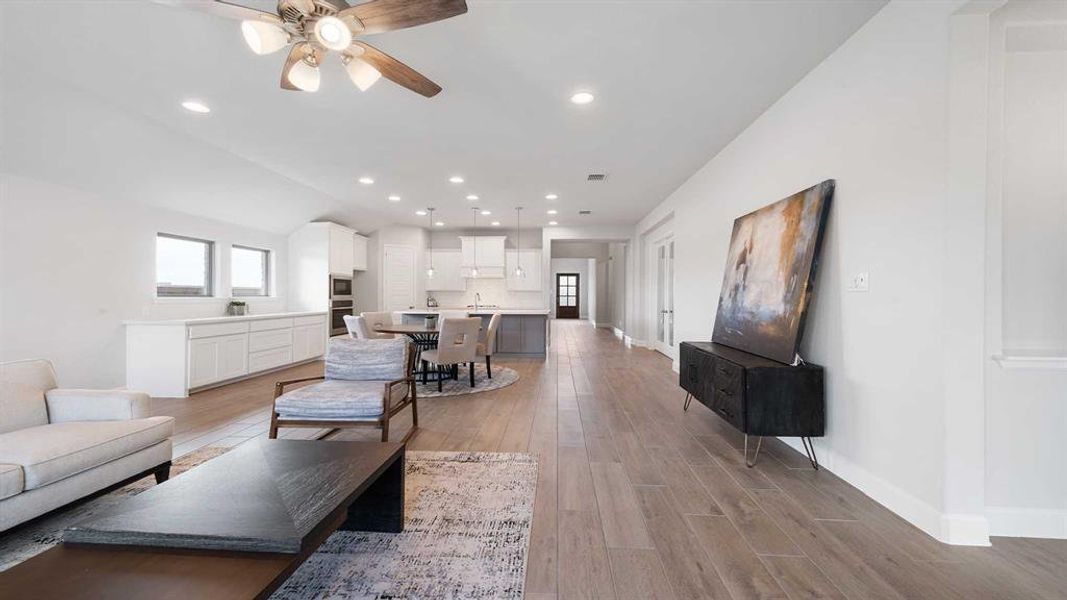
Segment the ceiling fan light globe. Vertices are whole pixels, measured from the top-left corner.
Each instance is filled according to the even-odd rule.
[[[320,85],[320,72],[318,67],[312,65],[303,60],[299,60],[293,64],[288,74],[288,78],[291,83],[302,91],[310,92],[314,92],[318,90]]]
[[[277,51],[285,47],[290,42],[290,34],[282,28],[267,22],[250,20],[246,20],[241,23],[242,34],[247,45],[256,55],[266,55]]]
[[[370,64],[358,58],[353,57],[348,60],[345,65],[345,69],[354,85],[362,91],[365,91],[375,84],[381,77],[380,71]]]
[[[317,40],[321,45],[330,50],[339,51],[347,49],[351,45],[352,39],[352,35],[351,31],[345,23],[336,17],[330,16],[325,16],[316,21],[314,28],[314,33]]]

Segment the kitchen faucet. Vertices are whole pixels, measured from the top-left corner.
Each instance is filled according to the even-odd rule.
[[[479,305],[481,301],[480,298],[480,293],[476,292],[475,297],[475,302],[474,307],[476,313],[479,309]]]

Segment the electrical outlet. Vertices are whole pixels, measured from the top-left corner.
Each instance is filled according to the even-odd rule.
[[[862,272],[854,275],[851,279],[848,285],[848,291],[853,292],[869,292],[869,274],[866,272]]]

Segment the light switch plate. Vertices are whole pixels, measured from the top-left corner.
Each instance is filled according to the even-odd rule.
[[[854,275],[851,279],[848,285],[848,291],[853,292],[869,292],[869,274],[866,272],[862,272]]]

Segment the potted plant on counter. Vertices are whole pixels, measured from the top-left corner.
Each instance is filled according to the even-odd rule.
[[[243,316],[248,314],[248,308],[246,302],[238,300],[231,300],[228,304],[226,313],[230,316]]]

